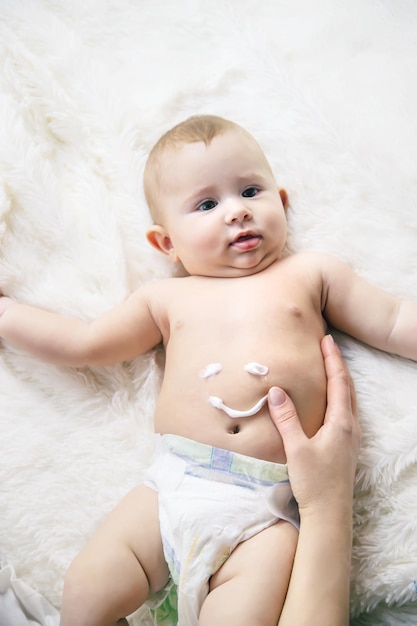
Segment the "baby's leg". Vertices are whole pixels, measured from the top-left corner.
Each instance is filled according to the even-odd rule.
[[[281,521],[264,530],[248,540],[239,544],[225,563],[211,578],[210,591],[203,605],[200,613],[199,626],[218,624],[226,624],[230,626],[276,626],[284,603],[293,564],[298,536],[297,530],[288,522]]]
[[[61,626],[113,626],[122,618],[133,612],[147,600],[149,594],[162,588],[168,580],[169,572],[164,558],[159,525],[157,493],[147,487],[141,486],[131,491],[115,508],[71,565],[66,575],[61,613]]]

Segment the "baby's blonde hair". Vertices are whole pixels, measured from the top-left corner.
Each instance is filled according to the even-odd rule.
[[[195,115],[178,124],[166,132],[157,142],[153,147],[149,155],[145,166],[144,175],[144,191],[152,219],[156,223],[161,220],[161,216],[158,205],[158,193],[162,183],[163,155],[168,150],[174,150],[179,148],[184,145],[202,141],[208,146],[213,138],[229,130],[243,129],[237,124],[231,121],[215,115]]]

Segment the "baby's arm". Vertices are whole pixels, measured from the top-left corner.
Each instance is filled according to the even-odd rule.
[[[417,360],[417,300],[401,300],[374,286],[364,279],[360,277],[346,264],[336,258],[325,255],[318,255],[323,281],[322,307],[324,316],[332,326],[341,330],[376,348],[408,358]]]
[[[394,327],[391,332],[390,339],[391,351],[395,353],[412,359],[417,361],[417,300],[402,300],[400,303]]]
[[[148,291],[144,288],[135,292],[124,302],[91,323],[46,311],[36,307],[21,304],[7,297],[0,297],[0,337],[15,346],[24,350],[41,359],[58,364],[78,367],[86,365],[105,365],[130,359],[147,351],[161,341],[161,333],[153,318],[148,301]]]

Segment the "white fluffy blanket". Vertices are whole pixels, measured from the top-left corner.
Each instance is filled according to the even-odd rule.
[[[141,184],[147,150],[164,130],[192,113],[210,112],[229,117],[245,126],[261,141],[281,184],[290,192],[290,245],[293,250],[315,249],[338,254],[369,280],[400,296],[417,296],[417,82],[417,6],[413,0],[109,0],[1,0],[0,9],[0,289],[22,301],[91,319],[121,300],[138,284],[167,274],[170,270],[145,241],[144,234],[149,222]],[[158,361],[153,353],[126,365],[76,371],[44,364],[6,345],[0,348],[0,557],[14,567],[17,575],[59,607],[63,574],[68,564],[103,517],[138,480],[149,458],[153,406],[159,380]],[[417,624],[417,366],[338,335],[357,385],[364,436],[356,489],[354,558],[352,573],[352,613],[354,625]]]

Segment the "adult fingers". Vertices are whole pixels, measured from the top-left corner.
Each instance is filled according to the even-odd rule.
[[[327,414],[328,418],[339,417],[340,413],[345,414],[351,412],[356,414],[356,397],[351,376],[338,348],[330,335],[326,335],[323,339],[321,345],[327,380],[327,405],[328,403]]]
[[[284,448],[287,454],[289,448],[302,440],[307,439],[301,425],[294,405],[290,397],[279,387],[273,387],[269,390],[268,397],[268,405],[271,418],[273,422],[280,434],[283,440]]]
[[[329,335],[323,338],[321,346],[323,355],[327,379],[327,406],[325,422],[332,423],[336,425],[342,426],[347,430],[353,432],[358,444],[360,443],[361,435],[357,411],[357,400],[352,378],[337,346],[334,342],[332,337]]]

